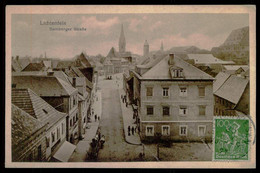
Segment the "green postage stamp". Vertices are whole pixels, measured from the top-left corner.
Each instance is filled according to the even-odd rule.
[[[215,126],[214,137],[214,149],[213,160],[228,160],[232,161],[243,160],[248,160],[249,158],[248,154],[249,152],[249,119],[244,119],[228,117],[222,117],[220,118],[215,118],[214,121]]]

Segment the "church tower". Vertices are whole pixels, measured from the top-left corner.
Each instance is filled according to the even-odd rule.
[[[163,43],[164,42],[161,42],[161,46],[160,50],[163,51],[164,50]]]
[[[122,23],[121,30],[119,41],[119,53],[124,53],[125,52],[126,42],[124,34],[123,25]]]
[[[146,39],[144,44],[143,51],[143,55],[144,57],[148,57],[149,53],[149,45]]]

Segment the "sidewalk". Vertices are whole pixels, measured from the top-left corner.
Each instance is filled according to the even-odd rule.
[[[91,122],[87,124],[87,127],[90,127],[86,129],[86,133],[84,135],[84,139],[80,141],[79,141],[74,152],[69,160],[69,162],[85,162],[87,157],[87,152],[89,151],[90,147],[90,143],[91,143],[93,138],[95,137],[97,130],[98,129],[100,120],[95,122],[95,120],[94,116],[96,113],[98,118],[99,116],[101,120],[102,110],[102,98],[101,91],[98,90],[93,97],[94,99],[93,108],[94,110],[94,115],[91,115]]]
[[[132,132],[130,129],[130,136],[128,136],[128,127],[129,125],[131,129],[132,127],[132,126],[136,127],[136,124],[134,124],[135,120],[134,118],[133,120],[133,110],[132,105],[128,105],[128,107],[126,107],[126,104],[122,102],[121,95],[125,95],[124,89],[120,88],[117,90],[119,91],[120,103],[122,112],[124,128],[125,139],[127,143],[137,145],[141,145],[141,141],[138,132],[135,132],[133,136],[132,133]],[[127,99],[128,101],[128,98]]]

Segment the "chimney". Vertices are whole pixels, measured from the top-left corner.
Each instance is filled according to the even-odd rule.
[[[174,54],[172,53],[170,54],[169,55],[169,59],[168,64],[170,65],[174,65]]]
[[[77,78],[73,77],[73,83],[72,84],[75,89],[76,87],[76,79]]]

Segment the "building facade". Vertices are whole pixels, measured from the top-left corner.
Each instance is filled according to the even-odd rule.
[[[199,141],[202,139],[210,141],[212,137],[213,105],[213,78],[195,67],[187,63],[183,60],[171,54],[162,58],[153,66],[148,69],[144,69],[144,73],[139,73],[143,70],[137,68],[137,71],[131,71],[134,77],[133,80],[133,97],[138,107],[140,123],[141,139],[150,141],[156,139],[158,133],[162,137],[160,138],[176,141]]]
[[[46,142],[45,138],[46,132],[46,128],[47,124],[44,124],[21,109],[13,104],[11,109],[12,113],[11,115],[12,123],[11,131],[12,135],[12,139],[11,143],[12,147],[12,161],[15,162],[39,162],[46,161]]]

